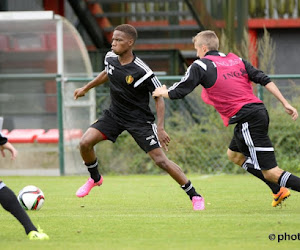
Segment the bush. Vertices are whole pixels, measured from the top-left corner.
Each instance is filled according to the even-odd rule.
[[[227,158],[226,152],[232,137],[234,126],[224,127],[221,119],[213,107],[204,105],[200,97],[201,87],[198,87],[190,94],[182,100],[174,101],[166,100],[166,115],[165,128],[171,139],[169,150],[166,154],[169,158],[180,166],[185,173],[196,173],[200,174],[221,173],[245,173],[244,170],[230,162]],[[104,142],[97,146],[97,154],[102,167],[102,172],[114,174],[157,174],[163,172],[152,161],[149,156],[142,151],[130,135],[125,131],[118,139],[114,145],[109,142]],[[288,171],[295,172],[300,172],[300,160],[298,156],[300,152],[300,126],[299,122],[293,122],[288,115],[284,115],[283,107],[279,103],[271,94],[265,94],[264,101],[269,111],[271,121],[269,135],[274,146],[278,164],[282,168]],[[269,73],[274,73],[274,67],[273,66],[275,45],[266,29],[264,29],[264,34],[258,45],[260,61],[260,68]],[[282,86],[283,94],[294,103],[300,103],[299,99],[293,100],[294,97],[298,98],[300,91],[299,86],[293,82],[288,86],[286,80]],[[245,30],[244,35],[244,40],[241,48],[244,53],[240,53],[235,47],[236,52],[249,60],[253,55],[253,51],[248,52],[249,43],[248,38],[248,34]],[[226,48],[226,36],[224,34],[221,38],[222,51],[227,53],[230,48]],[[107,103],[107,101],[102,99],[98,102]],[[257,46],[256,44],[252,50],[256,50]]]
[[[166,154],[168,158],[178,164],[183,170],[186,173],[209,174],[214,173],[246,173],[240,167],[236,166],[227,159],[226,151],[231,140],[234,126],[224,127],[219,115],[211,106],[204,106],[202,112],[201,123],[197,123],[190,121],[186,121],[179,111],[173,112],[170,116],[166,118],[166,130],[171,139],[169,150]],[[160,174],[164,172],[153,163],[149,156],[142,151],[128,132],[124,132],[114,144],[108,141],[100,143],[97,147],[97,154],[101,167],[102,173],[119,174]],[[269,134],[274,147],[278,163],[280,167],[288,171],[295,172],[300,172],[300,159],[298,156],[300,153],[300,123],[292,121],[288,115],[284,113],[284,110],[281,104],[268,108],[271,120]]]
[[[274,147],[277,160],[279,167],[285,170],[293,172],[300,172],[300,160],[299,156],[300,152],[300,125],[299,120],[293,122],[289,115],[285,113],[284,109],[280,103],[277,105],[273,105],[273,107],[269,104],[266,106],[270,106],[269,111],[271,120],[270,125],[269,134]],[[300,99],[292,101],[295,103],[299,103]],[[299,110],[299,104],[294,106]]]

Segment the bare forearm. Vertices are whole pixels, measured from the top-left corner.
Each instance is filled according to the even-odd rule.
[[[164,122],[165,108],[164,101],[162,97],[158,97],[155,99],[155,103],[157,115],[157,123],[158,129],[164,129]]]
[[[102,71],[99,75],[83,87],[84,91],[87,92],[91,89],[104,83],[108,81],[108,77],[106,72],[104,71]]]
[[[98,76],[84,86],[75,90],[74,93],[74,99],[76,100],[80,97],[85,96],[86,93],[91,89],[104,83],[108,81],[108,76],[106,72],[104,71],[102,71]]]
[[[269,82],[266,86],[265,84],[265,88],[279,100],[283,105],[284,106],[288,104],[288,102],[284,97],[278,88],[275,84],[274,82]]]
[[[290,115],[291,115],[292,119],[295,120],[298,118],[298,113],[297,109],[290,105],[286,99],[283,96],[280,91],[275,84],[276,83],[271,82],[266,85],[265,84],[266,89],[276,97],[282,104],[285,109],[286,112]]]
[[[168,145],[170,141],[170,137],[169,136],[164,129],[164,119],[165,109],[164,100],[162,96],[155,98],[156,109],[157,113],[157,117],[158,137],[162,147],[167,151],[168,151]]]

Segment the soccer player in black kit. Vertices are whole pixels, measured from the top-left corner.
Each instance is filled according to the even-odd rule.
[[[19,203],[16,196],[12,190],[6,186],[6,185],[0,178],[0,203],[5,210],[9,212],[21,223],[24,228],[27,235],[30,240],[48,240],[49,236],[41,231],[40,227],[37,229],[33,224],[31,220]],[[12,144],[8,141],[6,137],[2,136],[0,131],[0,150],[3,157],[5,157],[5,151],[3,150],[8,150],[11,154],[11,159],[15,159],[17,155],[17,151]]]
[[[103,179],[98,170],[98,162],[93,146],[100,142],[107,139],[115,142],[118,136],[125,130],[129,132],[141,149],[145,151],[158,166],[169,174],[182,188],[187,194],[192,202],[194,210],[203,210],[205,206],[203,197],[197,193],[191,182],[187,178],[180,167],[166,157],[161,147],[167,149],[170,139],[164,128],[164,101],[162,97],[155,98],[155,105],[157,113],[157,126],[154,122],[155,118],[149,107],[149,99],[152,93],[156,88],[161,86],[161,84],[150,68],[139,58],[135,56],[132,50],[137,37],[137,30],[132,26],[127,24],[123,24],[116,27],[113,33],[112,42],[112,50],[106,54],[105,61],[105,69],[94,79],[81,88],[75,90],[74,95],[74,99],[84,96],[90,89],[109,81],[110,85],[111,105],[97,121],[89,127],[81,139],[80,144],[80,152],[83,160],[91,176],[86,183],[77,190],[76,195],[82,197],[88,195],[91,189],[102,184]]]

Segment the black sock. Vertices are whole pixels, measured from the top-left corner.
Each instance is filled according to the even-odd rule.
[[[296,176],[295,176],[290,173],[286,171],[285,170],[279,178],[278,183],[279,185],[284,187],[291,188],[293,190],[300,192],[300,178]]]
[[[85,164],[87,167],[91,177],[94,181],[94,182],[98,182],[100,180],[101,176],[99,173],[98,168],[98,161],[96,158],[95,162],[91,163],[85,163]]]
[[[37,228],[34,226],[26,212],[24,210],[19,203],[15,194],[6,186],[4,186],[4,187],[0,189],[0,202],[3,208],[9,212],[16,217],[16,218],[23,226],[25,230],[26,234],[27,234],[31,231],[37,231]],[[0,184],[3,184],[3,182],[1,183],[0,181]]]
[[[200,196],[201,198],[201,195],[197,193],[190,180],[184,185],[180,187],[189,195],[189,196],[192,201],[192,197],[195,196]]]
[[[248,172],[255,176],[267,184],[271,190],[272,190],[273,194],[277,194],[279,192],[280,188],[281,187],[277,184],[271,182],[265,179],[261,171],[262,170],[259,170],[255,169],[253,164],[249,162],[246,162],[249,160],[247,160],[243,163],[242,168],[243,168]]]

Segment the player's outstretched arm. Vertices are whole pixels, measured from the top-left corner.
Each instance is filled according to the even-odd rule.
[[[154,92],[152,94],[153,97],[160,97],[169,98],[167,86],[166,88],[166,85],[164,85],[161,87],[156,88]]]
[[[104,83],[108,81],[108,76],[105,70],[103,70],[98,76],[84,86],[75,90],[74,93],[74,98],[75,100],[79,98],[80,97],[85,96],[86,93],[91,89]]]
[[[295,120],[298,118],[298,113],[296,109],[288,103],[288,102],[283,96],[280,91],[277,87],[275,83],[273,82],[269,82],[266,86],[265,84],[266,89],[271,93],[281,102],[284,107],[286,112],[290,115],[291,115],[292,119]]]

